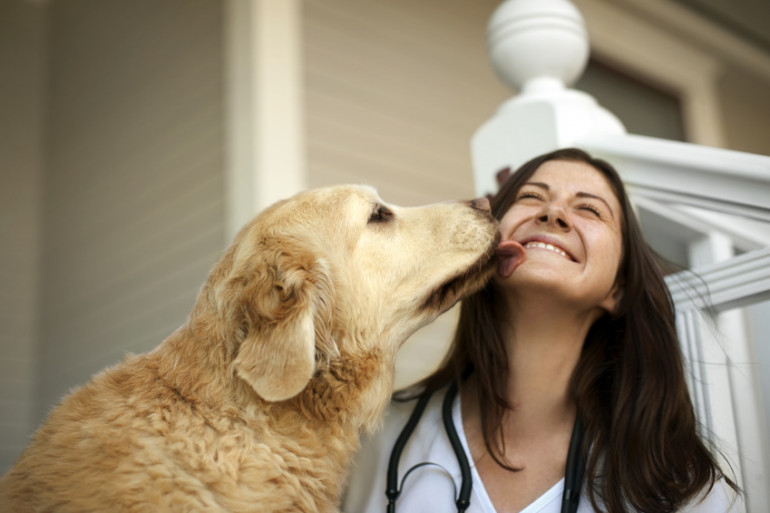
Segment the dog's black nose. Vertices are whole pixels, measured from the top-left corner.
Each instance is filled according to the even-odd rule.
[[[491,207],[489,199],[485,197],[475,198],[469,202],[471,207],[478,210],[485,212],[491,212]]]

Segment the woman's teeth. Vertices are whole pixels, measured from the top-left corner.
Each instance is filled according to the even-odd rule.
[[[530,248],[535,248],[544,249],[555,252],[565,258],[569,259],[569,257],[564,251],[557,247],[547,243],[539,242],[530,242],[525,244],[525,248],[529,249]]]

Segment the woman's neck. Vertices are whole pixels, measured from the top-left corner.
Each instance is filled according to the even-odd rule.
[[[501,327],[502,335],[508,350],[510,365],[508,388],[508,398],[513,408],[506,420],[506,428],[525,434],[532,430],[541,430],[545,428],[563,429],[565,425],[571,426],[574,421],[575,410],[569,389],[570,380],[579,358],[585,338],[596,317],[596,312],[580,313],[566,305],[558,305],[543,299],[529,298],[511,306],[510,314]]]
[[[519,511],[553,486],[565,473],[566,460],[576,413],[576,409],[569,390],[570,381],[581,352],[583,341],[591,323],[582,316],[569,313],[570,309],[551,304],[538,304],[530,298],[527,302],[512,309],[501,326],[501,334],[507,346],[510,369],[507,387],[508,399],[512,407],[502,415],[499,432],[496,425],[484,434],[481,404],[476,398],[478,376],[472,376],[462,398],[463,424],[471,454],[490,499],[498,510]],[[512,472],[500,465],[498,459],[519,471]]]

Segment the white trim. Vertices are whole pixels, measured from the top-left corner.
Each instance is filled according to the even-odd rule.
[[[726,261],[695,269],[698,278],[690,277],[687,272],[666,278],[675,304],[682,309],[704,309],[722,311],[740,307],[770,299],[770,247],[761,250],[753,251]]]
[[[578,139],[578,145],[611,162],[616,166],[631,191],[638,196],[646,196],[662,202],[674,202],[734,213],[770,222],[770,157],[734,151],[641,136],[624,135],[620,136],[608,135],[600,137],[589,135]]]
[[[765,223],[757,222],[742,218],[737,223],[735,218],[701,209],[690,207],[675,203],[666,203],[652,198],[648,195],[630,193],[632,204],[638,209],[642,210],[666,223],[665,232],[675,234],[683,242],[690,243],[712,232],[717,232],[728,236],[735,247],[742,252],[752,251],[764,248],[770,239],[770,233]]]
[[[627,6],[628,10],[639,16],[646,17],[659,26],[665,26],[671,31],[681,35],[703,47],[716,56],[743,68],[770,81],[770,56],[763,50],[687,8],[669,0],[616,0],[619,4]]]
[[[304,151],[304,118],[302,97],[301,16],[301,0],[226,0],[224,10],[226,114],[226,156],[227,234],[228,241],[257,212],[276,201],[294,194],[307,186]]]
[[[685,134],[690,142],[717,147],[725,145],[717,84],[722,63],[707,51],[692,44],[677,31],[666,30],[660,23],[651,22],[619,3],[599,0],[573,0],[582,12],[588,29],[593,55],[640,77],[645,81],[658,85],[679,95],[682,101]]]
[[[738,218],[707,210],[685,206],[673,207],[695,223],[702,223],[712,229],[728,235],[732,240],[735,247],[742,252],[754,251],[768,246],[770,239],[770,224],[745,218]],[[709,231],[704,229],[703,233]]]

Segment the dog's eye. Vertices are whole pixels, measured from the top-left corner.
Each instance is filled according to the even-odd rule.
[[[368,220],[368,223],[385,223],[389,221],[393,218],[393,212],[389,209],[382,205],[378,205],[372,212]]]

